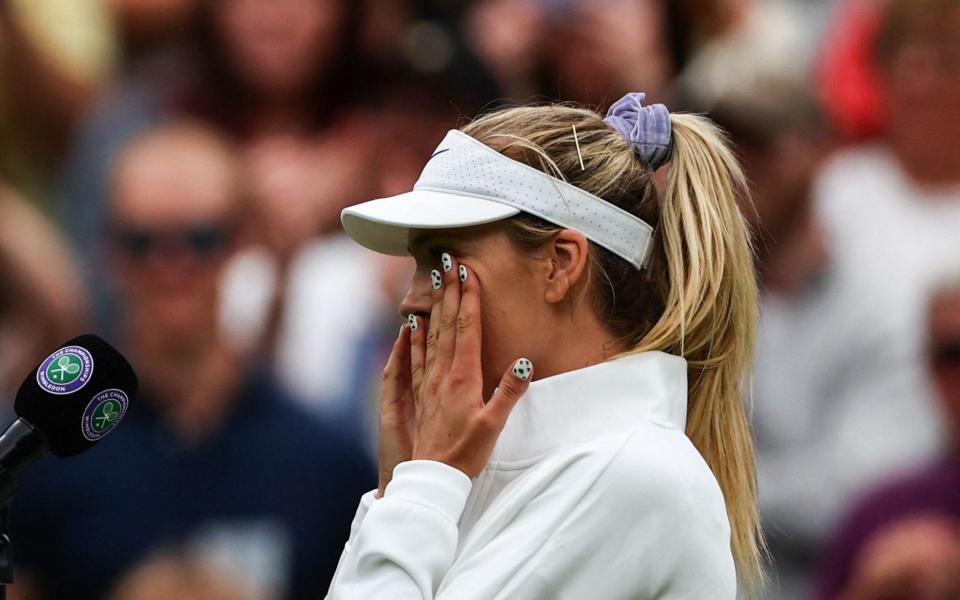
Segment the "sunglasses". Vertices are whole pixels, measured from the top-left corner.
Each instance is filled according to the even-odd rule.
[[[931,350],[930,354],[932,366],[936,369],[954,369],[960,367],[960,338],[946,341],[937,343]]]
[[[180,228],[168,229],[157,229],[129,226],[115,226],[112,231],[112,236],[115,247],[128,257],[137,260],[142,260],[157,254],[169,255],[174,252],[185,252],[196,258],[205,259],[214,257],[228,246],[232,238],[232,228],[223,223],[201,223]]]

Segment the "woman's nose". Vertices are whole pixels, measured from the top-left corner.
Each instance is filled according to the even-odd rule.
[[[432,291],[432,286],[429,273],[419,268],[412,279],[409,287],[399,307],[400,317],[407,317],[408,315],[418,313],[426,315],[430,313],[432,305],[431,297]]]

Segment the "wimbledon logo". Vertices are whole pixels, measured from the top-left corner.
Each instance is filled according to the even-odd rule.
[[[88,404],[84,412],[82,422],[82,432],[85,438],[90,441],[97,441],[106,435],[118,424],[125,414],[129,403],[128,396],[120,389],[109,389],[96,394]]]
[[[88,383],[93,371],[93,360],[91,355],[85,348],[78,346],[68,346],[58,350],[43,361],[37,372],[37,381],[41,388],[53,394],[62,395],[68,394],[78,391]]]

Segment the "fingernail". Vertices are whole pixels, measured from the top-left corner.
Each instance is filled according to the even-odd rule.
[[[513,374],[520,379],[526,381],[531,375],[533,366],[531,361],[525,358],[519,358],[516,362],[512,370]]]
[[[459,268],[459,277],[461,282],[465,282],[467,279],[468,274],[467,271],[466,267],[464,265],[460,265]]]
[[[442,278],[440,272],[435,269],[431,271],[431,277],[433,289],[440,289],[442,282]]]
[[[412,331],[417,331],[418,329],[418,320],[416,316],[412,314],[408,316],[408,323]]]
[[[453,265],[451,257],[449,253],[442,253],[441,256],[442,266],[445,273],[451,271]]]
[[[399,330],[398,337],[401,335],[402,335],[406,323],[402,323]]]

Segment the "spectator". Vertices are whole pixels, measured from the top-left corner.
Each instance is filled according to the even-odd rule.
[[[229,348],[217,327],[218,285],[245,213],[240,162],[222,138],[196,124],[179,123],[152,130],[135,139],[120,155],[112,174],[109,235],[112,271],[122,302],[125,348],[140,377],[141,393],[121,428],[102,444],[68,463],[42,461],[22,480],[12,513],[18,565],[25,598],[103,598],[110,587],[149,560],[154,552],[165,552],[219,567],[245,593],[258,598],[312,598],[325,589],[334,570],[357,497],[376,481],[356,442],[298,410],[265,367]]]
[[[927,315],[927,370],[937,391],[941,411],[949,426],[949,445],[939,458],[867,493],[849,514],[835,534],[827,552],[823,556],[819,597],[825,600],[904,600],[918,598],[947,600],[960,597],[960,276],[955,275],[940,285],[932,297]]]

